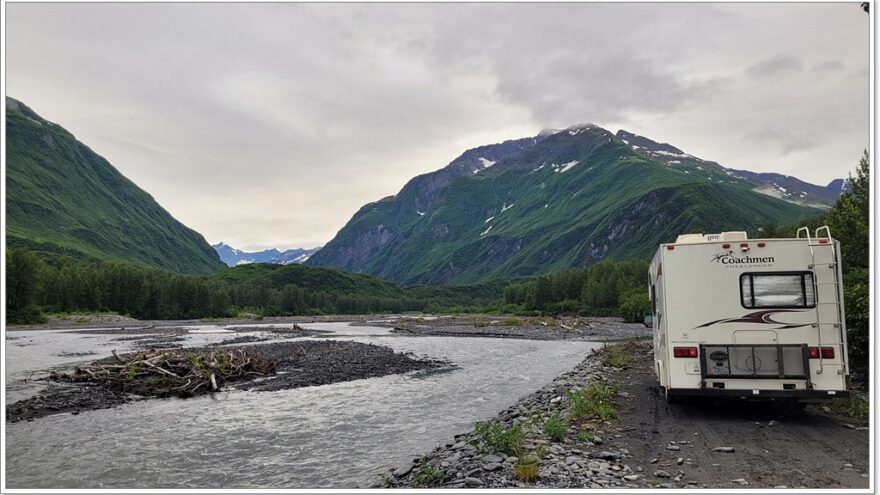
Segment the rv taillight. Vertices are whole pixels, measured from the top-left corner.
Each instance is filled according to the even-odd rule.
[[[674,357],[679,358],[694,358],[698,357],[698,352],[696,347],[674,347],[673,351],[674,353]]]
[[[818,243],[823,244],[827,244],[829,241],[826,239],[822,239],[818,241],[820,242]]]
[[[721,246],[725,249],[729,249],[730,248],[730,244],[726,243]]]
[[[667,250],[674,250],[675,247],[672,245],[668,245],[666,246]]]
[[[748,250],[749,248],[749,247],[748,243],[741,243],[740,246],[743,250]]]
[[[757,245],[759,247],[765,247],[766,244],[763,242],[758,242]]]
[[[833,347],[821,347],[821,355],[822,359],[833,359],[835,354]],[[809,347],[808,350],[808,354],[810,359],[818,359],[820,355],[820,347]]]

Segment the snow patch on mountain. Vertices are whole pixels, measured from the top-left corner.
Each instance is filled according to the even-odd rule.
[[[220,258],[226,265],[231,267],[255,263],[263,263],[280,264],[284,265],[296,263],[303,263],[321,248],[306,249],[302,248],[296,248],[288,250],[282,252],[276,249],[271,249],[254,252],[248,252],[236,249],[223,242],[221,242],[212,246],[218,254]]]
[[[573,161],[562,164],[551,164],[551,166],[556,173],[563,173],[570,169],[579,163],[578,159]]]

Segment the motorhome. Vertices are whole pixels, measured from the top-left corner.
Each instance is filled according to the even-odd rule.
[[[749,239],[746,232],[680,235],[674,243],[660,245],[649,267],[655,368],[661,389],[670,403],[685,397],[701,396],[740,399],[765,399],[795,404],[811,399],[823,399],[847,396],[848,366],[839,242],[833,239],[828,227],[821,227],[811,235],[808,228],[799,229],[796,238]]]

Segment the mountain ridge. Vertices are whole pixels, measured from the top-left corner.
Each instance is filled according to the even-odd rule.
[[[178,221],[149,194],[123,175],[111,164],[61,126],[43,118],[22,102],[6,96],[6,120],[7,166],[6,172],[7,244],[13,247],[24,247],[43,253],[90,259],[127,261],[183,273],[208,274],[225,267],[202,235]]]
[[[640,137],[625,131],[613,133],[593,124],[578,124],[562,130],[546,129],[538,136],[516,140],[521,146],[507,150],[491,166],[469,173],[459,173],[432,191],[427,209],[415,210],[419,200],[400,194],[363,206],[326,246],[306,264],[366,273],[403,284],[473,283],[499,276],[527,276],[596,262],[604,258],[647,257],[659,243],[684,231],[752,229],[766,223],[785,223],[821,212],[812,205],[797,204],[754,191],[759,185],[713,162],[690,156],[674,146],[645,139],[645,149],[631,142]],[[496,145],[486,145],[463,153],[475,157]]]
[[[265,263],[286,265],[289,264],[301,264],[308,260],[320,247],[308,249],[302,248],[295,248],[286,250],[282,252],[275,248],[259,251],[254,251],[250,252],[236,249],[221,241],[221,242],[211,245],[225,264],[230,267],[254,263]]]

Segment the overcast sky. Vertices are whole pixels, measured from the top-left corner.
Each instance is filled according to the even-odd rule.
[[[395,193],[413,176],[442,167],[470,147],[536,134],[541,129],[591,121],[612,131],[623,128],[734,168],[785,173],[820,185],[848,174],[869,142],[869,18],[856,3],[817,4],[257,4],[6,4],[7,94],[22,100],[45,118],[61,124],[152,195],[177,218],[215,243],[221,240],[242,249],[310,247],[326,243],[361,205]]]

